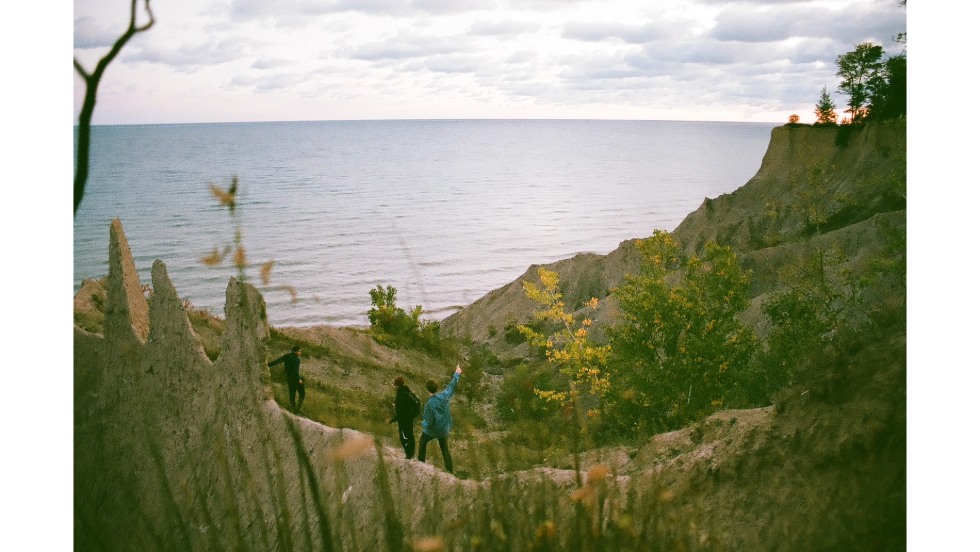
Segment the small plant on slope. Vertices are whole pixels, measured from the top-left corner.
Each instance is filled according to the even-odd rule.
[[[600,417],[602,401],[609,389],[609,377],[606,367],[610,349],[609,345],[598,345],[589,340],[588,331],[593,321],[586,317],[576,326],[574,315],[566,312],[559,286],[559,278],[556,272],[541,267],[538,272],[541,285],[526,281],[523,282],[525,295],[543,307],[535,316],[538,321],[550,323],[556,330],[546,334],[527,325],[521,325],[517,328],[527,339],[530,345],[544,348],[547,361],[557,366],[560,373],[571,379],[569,391],[535,389],[535,394],[546,401],[553,401],[569,407],[578,403],[581,398],[589,408],[588,415],[592,418]],[[592,298],[585,306],[591,310],[598,309],[598,299]]]

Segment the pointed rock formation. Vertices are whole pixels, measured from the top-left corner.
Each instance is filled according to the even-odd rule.
[[[265,344],[269,330],[264,299],[254,287],[231,277],[226,290],[226,326],[220,354],[213,363],[208,359],[162,261],[155,261],[152,268],[153,287],[147,304],[120,221],[114,220],[110,232],[110,268],[104,336],[75,328],[74,468],[75,544],[77,549],[162,550],[251,550],[344,548],[354,542],[371,550],[381,543],[391,522],[416,520],[423,514],[419,504],[408,502],[382,509],[373,507],[348,509],[346,503],[378,504],[380,492],[403,497],[421,485],[446,489],[447,496],[458,496],[461,489],[474,489],[476,483],[435,475],[430,465],[416,470],[400,457],[402,452],[375,446],[373,439],[355,431],[333,429],[292,415],[276,405],[269,387]],[[350,439],[366,444],[355,454],[337,454]]]
[[[117,339],[141,343],[145,342],[149,329],[148,307],[128,243],[122,228],[121,221],[117,218],[112,221],[110,227],[109,268],[109,277],[116,285],[110,287],[107,298],[106,327],[106,335],[111,335]]]

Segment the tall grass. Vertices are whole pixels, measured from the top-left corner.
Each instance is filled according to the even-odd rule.
[[[179,447],[148,435],[145,451],[153,469],[142,478],[116,482],[112,492],[122,494],[120,503],[130,510],[123,519],[142,519],[138,526],[114,526],[112,511],[90,516],[86,514],[99,506],[94,496],[76,495],[76,550],[117,550],[138,542],[152,550],[385,550],[656,550],[641,535],[662,537],[662,529],[629,512],[628,495],[648,497],[651,481],[638,479],[625,488],[604,473],[577,487],[571,479],[558,483],[544,473],[500,475],[468,487],[435,470],[429,480],[417,462],[391,459],[381,441],[355,435],[335,447],[326,466],[307,452],[312,445],[294,417],[283,411],[280,422],[258,415],[249,420],[259,434],[287,434],[291,449],[277,449],[276,440],[260,439],[258,455],[248,444],[221,429],[234,421],[219,414],[212,427],[217,430],[216,448],[203,467],[198,458],[181,458]],[[360,499],[347,499],[354,483],[364,485],[364,478],[351,474],[349,469],[364,470],[350,462],[367,462],[357,439],[370,439],[367,450],[374,450],[373,473],[368,488],[355,490]],[[476,448],[465,461],[477,462]]]

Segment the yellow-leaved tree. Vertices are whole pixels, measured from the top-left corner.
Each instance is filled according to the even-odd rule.
[[[610,351],[609,345],[598,345],[591,340],[588,333],[593,319],[586,317],[577,323],[573,315],[565,311],[565,306],[559,286],[559,277],[556,272],[540,267],[538,273],[540,284],[528,281],[522,282],[526,296],[543,307],[534,314],[536,319],[545,330],[538,330],[528,325],[519,325],[518,329],[532,347],[543,347],[547,361],[557,367],[557,371],[569,378],[569,390],[565,391],[535,389],[535,395],[546,401],[559,403],[569,409],[584,407],[590,418],[598,418],[602,413],[603,398],[610,388],[606,366]],[[593,298],[583,306],[592,311],[598,308],[599,299]]]

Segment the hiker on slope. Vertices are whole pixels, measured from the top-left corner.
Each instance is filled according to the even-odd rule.
[[[428,442],[434,439],[438,439],[446,470],[452,474],[453,466],[447,440],[452,424],[452,420],[450,412],[450,401],[462,371],[458,363],[455,372],[446,388],[437,393],[438,385],[432,378],[426,382],[426,388],[430,393],[430,397],[425,404],[422,422],[422,433],[420,441],[419,461],[425,463],[426,449]]]
[[[407,459],[414,459],[416,443],[414,433],[414,419],[420,414],[421,406],[421,401],[410,389],[405,383],[404,378],[400,376],[395,378],[393,383],[396,388],[394,407],[395,411],[393,417],[389,419],[389,423],[397,421],[400,441],[404,449]]]
[[[291,409],[295,412],[299,412],[303,404],[305,396],[305,386],[302,378],[300,374],[300,369],[302,349],[299,345],[294,345],[290,352],[267,364],[269,368],[280,363],[284,365],[285,374],[288,388],[288,392]],[[299,400],[297,404],[295,399],[298,392]]]

